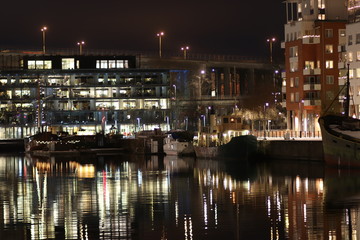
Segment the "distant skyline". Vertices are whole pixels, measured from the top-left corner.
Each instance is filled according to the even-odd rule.
[[[271,1],[267,0],[249,1],[228,0],[216,1],[166,1],[162,0],[152,1],[129,1],[107,0],[103,1],[65,0],[58,2],[39,0],[37,1],[7,1],[3,3],[0,25],[1,30],[0,49],[13,48],[38,50],[42,50],[42,41],[41,28],[47,25],[46,40],[46,49],[76,49],[78,41],[86,41],[84,49],[107,49],[128,50],[153,52],[158,51],[158,39],[155,34],[161,31],[166,32],[162,42],[164,52],[181,52],[180,48],[185,45],[190,46],[189,52],[216,54],[228,54],[248,56],[269,57],[269,45],[265,40],[274,36],[277,40],[273,47],[275,60],[281,56],[280,43],[283,39],[283,31],[285,20],[284,5],[281,0]]]

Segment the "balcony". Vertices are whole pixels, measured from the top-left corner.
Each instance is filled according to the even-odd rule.
[[[281,103],[282,107],[285,108],[286,108],[286,100],[283,100]]]
[[[338,69],[345,69],[346,65],[345,67],[345,62],[340,62],[339,60],[338,65]]]
[[[303,89],[305,91],[315,90],[320,91],[321,89],[321,84],[306,84],[305,82]]]
[[[304,106],[320,106],[321,104],[321,100],[319,99],[307,99],[309,100],[304,100]]]
[[[314,36],[310,37],[304,36],[302,40],[303,44],[319,44],[320,42],[320,37]]]
[[[281,48],[284,49],[285,49],[285,42],[283,40],[281,43]]]
[[[314,69],[309,68],[307,69],[303,69],[303,75],[314,75]]]
[[[315,68],[314,71],[314,75],[321,75],[321,69],[319,68]]]

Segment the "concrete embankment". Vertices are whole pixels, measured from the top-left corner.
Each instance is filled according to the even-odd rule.
[[[323,154],[322,141],[318,140],[259,140],[258,143],[258,148],[261,153],[266,157],[273,159],[290,160],[298,160],[319,161],[323,161]]]
[[[0,140],[0,153],[3,152],[23,152],[24,150],[24,140],[22,139],[9,139],[5,140]]]

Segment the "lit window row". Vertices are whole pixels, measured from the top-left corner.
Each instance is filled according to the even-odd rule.
[[[99,69],[106,69],[123,68],[129,68],[128,64],[128,60],[96,60],[96,68]]]
[[[51,60],[29,60],[28,63],[28,69],[50,69],[52,68],[52,64]]]

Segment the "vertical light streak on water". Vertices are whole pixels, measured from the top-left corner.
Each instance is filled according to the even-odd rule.
[[[217,204],[215,204],[214,215],[215,222],[215,226],[219,225],[218,224],[218,208]]]
[[[309,188],[308,190],[308,186],[309,182],[307,177],[304,181],[305,193],[308,193]]]
[[[208,211],[207,200],[205,194],[203,194],[203,214],[205,229],[209,228],[208,227]]]
[[[178,226],[179,216],[179,212],[178,201],[175,201],[175,222],[176,226]]]
[[[138,184],[139,188],[142,184],[142,173],[139,169],[137,172]]]
[[[185,215],[184,220],[184,234],[185,240],[188,240],[189,239],[188,232],[188,225],[187,218]]]
[[[280,191],[276,191],[276,206],[277,210],[278,220],[280,222],[282,221],[281,210],[282,206],[281,205],[281,196],[279,192]]]
[[[271,197],[269,196],[267,196],[266,202],[267,210],[267,214],[270,219],[271,217]]]
[[[299,192],[300,192],[301,182],[301,180],[299,176],[297,176],[296,179],[296,191]]]
[[[193,240],[193,226],[192,219],[193,218],[189,217],[189,234],[190,238],[188,239]]]

